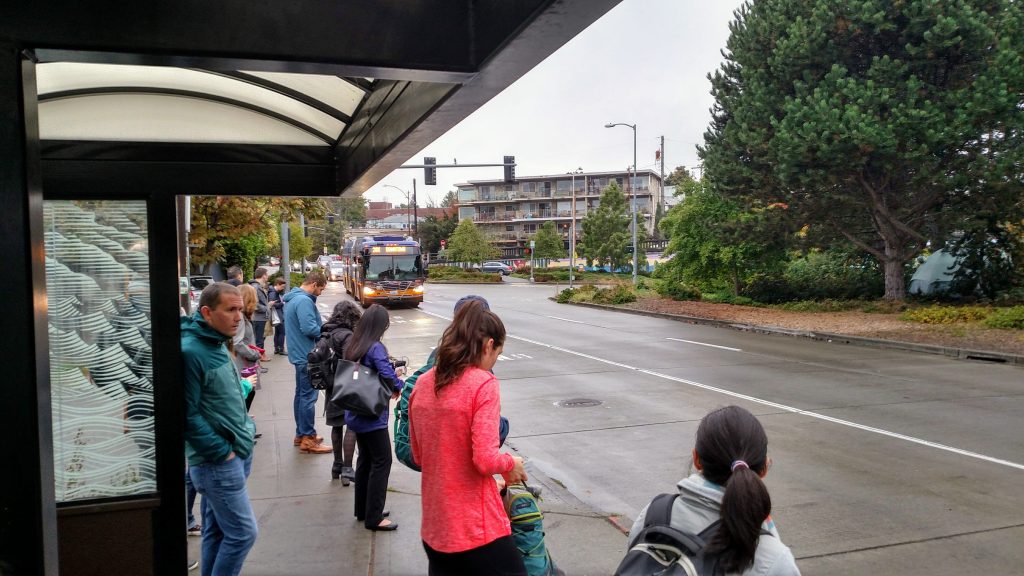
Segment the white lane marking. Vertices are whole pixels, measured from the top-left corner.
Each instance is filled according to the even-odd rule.
[[[567,322],[582,324],[585,324],[585,322],[578,321],[559,317],[553,316],[545,316],[549,318],[550,318]]]
[[[770,407],[780,410],[821,420],[925,446],[963,456],[1009,467],[1024,471],[1024,464],[998,458],[878,428],[869,426],[782,404],[748,395],[653,371],[609,360],[588,354],[510,334],[506,337],[562,352],[658,377]],[[426,313],[451,321],[448,317],[424,311]]]
[[[693,341],[682,339],[668,337],[665,339],[681,342],[704,346],[722,349],[732,351],[741,352],[741,349],[711,344]]]

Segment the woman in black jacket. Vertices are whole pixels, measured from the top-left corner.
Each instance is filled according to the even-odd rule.
[[[343,486],[348,486],[355,476],[352,464],[356,443],[356,434],[350,430],[345,434],[344,412],[335,415],[328,406],[327,424],[331,426],[331,439],[334,452],[334,463],[332,467],[332,479],[341,479]],[[353,301],[343,300],[335,305],[332,315],[321,327],[321,337],[329,337],[331,347],[337,359],[343,358],[346,346],[361,317],[361,311]],[[329,389],[326,395],[329,400],[332,395]]]

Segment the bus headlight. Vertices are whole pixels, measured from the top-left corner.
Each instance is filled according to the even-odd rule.
[[[422,285],[418,285],[413,288],[413,292],[418,294],[422,294],[424,291],[424,286]]]
[[[362,290],[363,294],[367,296],[371,296],[375,294],[375,289],[371,287],[367,286],[364,286]]]

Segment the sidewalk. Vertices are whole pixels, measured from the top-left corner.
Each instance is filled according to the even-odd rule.
[[[292,411],[295,372],[285,356],[273,356],[251,409],[261,437],[257,443],[249,490],[261,533],[245,564],[243,576],[322,575],[414,576],[427,574],[427,561],[419,536],[421,516],[419,475],[395,460],[389,484],[387,508],[400,527],[396,532],[370,532],[352,517],[353,485],[345,487],[330,478],[332,455],[303,455],[292,445],[294,426]],[[624,552],[625,535],[606,518],[595,514],[555,482],[527,465],[531,485],[543,487],[546,539],[555,561],[570,575],[611,574]],[[317,408],[317,430],[329,442],[330,429],[322,423],[322,396]],[[189,538],[189,557],[199,558],[199,538]]]

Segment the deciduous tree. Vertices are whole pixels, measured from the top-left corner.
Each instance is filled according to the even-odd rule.
[[[567,252],[565,249],[563,240],[556,230],[555,226],[553,221],[549,220],[543,224],[538,232],[531,237],[535,244],[534,253],[534,258],[541,259],[557,259],[566,257]]]
[[[450,261],[458,262],[479,263],[497,257],[499,253],[497,248],[488,241],[471,219],[464,219],[458,223],[447,244],[447,256]]]

